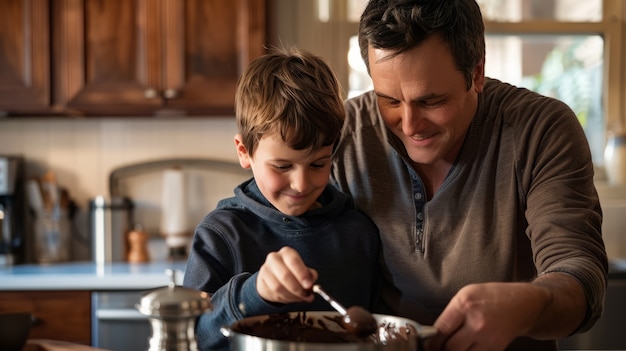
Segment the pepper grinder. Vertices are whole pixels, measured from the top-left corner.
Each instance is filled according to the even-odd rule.
[[[132,230],[128,232],[126,240],[128,249],[126,258],[129,263],[144,263],[150,261],[150,256],[147,248],[147,244],[149,237],[148,233],[141,228],[141,226],[137,226]]]

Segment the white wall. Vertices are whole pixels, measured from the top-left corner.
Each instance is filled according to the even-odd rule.
[[[59,185],[67,187],[72,197],[79,204],[86,204],[89,199],[99,194],[108,195],[108,177],[110,172],[120,166],[164,158],[186,157],[212,158],[237,162],[233,141],[236,130],[234,116],[220,118],[184,119],[135,119],[125,118],[93,119],[49,118],[0,120],[0,155],[23,155],[26,159],[27,165],[26,172],[28,177],[41,175],[50,169],[56,173]]]

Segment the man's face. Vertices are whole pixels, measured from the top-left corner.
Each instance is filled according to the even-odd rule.
[[[402,141],[411,159],[417,164],[431,166],[450,166],[454,161],[460,149],[469,126],[477,108],[477,97],[483,86],[484,79],[482,63],[476,67],[472,87],[467,91],[464,74],[457,69],[451,52],[439,35],[432,35],[417,47],[396,56],[390,56],[394,52],[389,50],[369,48],[369,66],[381,115],[385,123]]]
[[[333,149],[332,145],[315,150],[295,150],[290,147],[277,135],[269,135],[262,138],[252,156],[247,152],[239,135],[234,138],[241,166],[245,168],[251,168],[260,191],[271,204],[282,213],[293,216],[298,216],[317,206],[316,201],[328,183],[329,179],[332,153]]]

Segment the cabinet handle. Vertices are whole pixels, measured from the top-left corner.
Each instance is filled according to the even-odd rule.
[[[144,97],[147,99],[153,99],[158,97],[158,93],[156,89],[151,88],[144,90]]]
[[[127,309],[123,308],[121,309],[100,309],[96,310],[96,319],[100,321],[111,320],[146,320],[150,318],[135,309]]]
[[[43,323],[43,320],[39,318],[33,314],[31,314],[31,326],[33,327],[39,325]]]
[[[167,99],[172,99],[177,98],[179,94],[178,90],[174,89],[166,89],[164,93],[164,97]]]

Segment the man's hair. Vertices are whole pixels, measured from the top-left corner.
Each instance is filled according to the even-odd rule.
[[[235,101],[235,111],[238,128],[245,146],[249,154],[253,155],[260,139],[267,135],[277,135],[295,150],[317,149],[334,144],[338,139],[345,116],[341,86],[334,72],[322,58],[305,51],[294,49],[275,49],[269,53],[254,60],[245,70],[238,80]]]
[[[369,71],[368,46],[379,49],[394,50],[394,55],[402,53],[419,45],[428,37],[434,34],[440,34],[450,49],[455,61],[458,70],[464,73],[468,90],[471,86],[473,79],[473,71],[476,65],[484,59],[485,53],[484,25],[479,5],[473,0],[370,0],[361,17],[359,31],[359,43],[362,57]]]

